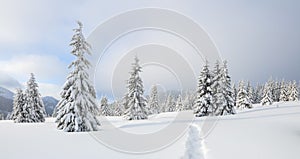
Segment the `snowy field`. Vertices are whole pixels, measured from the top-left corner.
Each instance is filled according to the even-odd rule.
[[[271,106],[263,106],[255,105],[254,109],[239,111],[238,115],[221,117],[198,118],[193,122],[201,127],[204,121],[209,123],[219,119],[214,128],[204,139],[206,151],[206,159],[299,159],[300,153],[300,102],[287,102],[275,104]],[[46,123],[36,124],[23,124],[25,123],[16,124],[11,121],[0,121],[0,159],[17,159],[24,158],[39,159],[43,158],[56,159],[62,158],[83,159],[107,158],[118,159],[132,159],[141,158],[146,159],[171,158],[178,159],[184,154],[185,144],[187,137],[187,133],[184,135],[173,144],[166,148],[152,153],[144,154],[132,154],[119,152],[111,149],[103,145],[96,140],[88,133],[66,133],[57,130],[53,118],[47,118]],[[115,127],[124,131],[134,133],[147,133],[156,132],[166,127],[169,123],[173,121],[177,113],[165,113],[156,116],[150,117],[150,120],[140,121],[126,121],[119,117],[110,117],[108,118]],[[115,130],[106,130],[106,123],[102,121],[102,128],[100,133]]]

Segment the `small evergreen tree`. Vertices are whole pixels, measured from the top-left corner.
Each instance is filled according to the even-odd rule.
[[[75,57],[76,55],[76,60],[68,67],[73,69],[72,70],[69,75],[61,93],[61,99],[56,107],[56,118],[57,128],[66,132],[76,132],[97,131],[100,123],[96,117],[99,113],[99,109],[96,103],[96,94],[95,89],[92,83],[89,79],[88,69],[90,68],[90,63],[85,56],[91,54],[90,50],[91,46],[87,43],[83,35],[82,30],[83,26],[81,22],[78,22],[79,28],[74,29],[75,33],[72,38],[70,45],[73,48],[71,52]]]
[[[272,105],[273,101],[272,96],[272,89],[271,91],[272,87],[272,83],[269,82],[265,84],[264,90],[263,97],[261,101],[261,105]]]
[[[278,100],[283,101],[289,101],[289,97],[288,90],[287,86],[284,80],[281,82],[280,97],[280,99]]]
[[[183,107],[182,98],[180,94],[177,99],[176,106],[175,105],[176,109],[177,113],[179,111],[183,111],[184,110]]]
[[[279,81],[277,79],[274,84],[273,92],[274,102],[279,102],[280,101],[281,87],[281,82],[277,82]]]
[[[149,113],[152,114],[159,114],[160,112],[160,108],[158,100],[158,94],[157,87],[155,84],[151,89],[151,93],[148,104]]]
[[[244,83],[243,81],[240,81],[239,86],[239,88],[237,96],[236,107],[239,109],[244,109],[248,108],[248,109],[252,108],[252,104],[248,96],[247,92],[245,88]]]
[[[253,91],[253,104],[255,104],[260,103],[260,102],[262,98],[263,90],[263,86],[259,84],[257,84],[255,89]]]
[[[169,94],[166,100],[165,107],[165,112],[174,112],[176,108],[176,106],[173,98],[171,94]]]
[[[14,97],[13,104],[13,110],[11,114],[10,119],[13,120],[18,123],[20,122],[27,121],[23,118],[25,118],[27,113],[23,110],[25,103],[25,96],[22,90],[23,89],[17,89],[16,93]]]
[[[123,115],[125,110],[122,103],[122,100],[116,99],[118,100],[116,100],[110,104],[109,105],[110,109],[111,107],[112,113],[111,115],[114,116],[121,116]]]
[[[140,78],[139,74],[141,71],[141,67],[139,64],[139,60],[136,56],[135,58],[135,62],[133,64],[132,71],[130,74],[130,78],[128,81],[128,87],[127,85],[128,91],[128,98],[126,102],[128,106],[128,108],[125,112],[125,118],[129,120],[141,120],[149,118],[147,116],[148,113],[146,109],[146,100],[144,96],[143,95],[144,91],[142,79]]]
[[[296,81],[292,81],[294,82],[290,82],[289,89],[289,101],[298,101],[298,90]]]
[[[106,97],[102,97],[100,107],[100,115],[105,116],[112,116],[113,114],[111,107],[109,107],[107,98]]]
[[[212,86],[212,78],[211,74],[209,70],[208,62],[206,61],[205,65],[204,65],[198,80],[197,99],[197,101],[194,109],[194,113],[196,117],[199,117],[213,115],[214,108],[213,103],[213,94],[211,86]]]
[[[185,99],[184,97],[183,104],[183,110],[192,110],[194,105],[194,97],[193,93],[186,92]]]
[[[247,84],[246,89],[250,102],[253,103],[253,88],[248,80]]]
[[[40,94],[38,88],[38,84],[37,84],[33,73],[31,73],[31,76],[28,82],[27,83],[27,87],[25,91],[25,100],[24,109],[26,109],[29,114],[25,115],[27,118],[25,122],[45,122],[45,118],[46,114],[45,108]]]

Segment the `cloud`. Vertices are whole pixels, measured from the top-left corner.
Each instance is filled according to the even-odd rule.
[[[67,71],[67,65],[61,61],[58,57],[46,55],[42,55],[30,54],[29,55],[25,55],[13,56],[10,60],[0,61],[0,67],[1,65],[0,71],[3,71],[21,81],[27,81],[28,78],[30,73],[34,73],[35,74],[37,79],[44,82],[48,82],[50,78],[52,83],[54,83],[58,81],[61,81],[61,79],[66,77]]]
[[[43,97],[47,96],[51,96],[57,99],[60,99],[60,95],[59,94],[61,90],[61,87],[55,84],[43,83],[38,83],[39,87],[39,90],[41,94]]]
[[[38,42],[42,40],[50,40],[50,39],[54,41],[54,37],[61,34],[56,33],[65,31],[63,26],[70,24],[65,21],[69,14],[74,15],[73,11],[67,10],[65,8],[69,2],[53,1],[27,0],[23,1],[15,0],[5,0],[1,1],[0,12],[1,25],[0,36],[0,42],[2,43],[15,45],[18,44],[25,44],[29,43]],[[71,8],[77,4],[72,2]],[[60,40],[59,38],[55,40]]]

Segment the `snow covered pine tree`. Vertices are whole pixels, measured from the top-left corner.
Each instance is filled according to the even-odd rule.
[[[222,115],[235,114],[234,103],[233,98],[233,94],[231,84],[231,80],[229,74],[228,75],[227,63],[225,60],[222,67],[221,68],[219,62],[217,61],[215,65],[213,83],[212,87],[213,93],[214,115]]]
[[[217,109],[216,115],[224,115],[235,114],[236,112],[234,107],[234,103],[233,94],[231,83],[231,79],[229,75],[227,65],[227,61],[224,61],[221,70],[221,79],[220,77],[221,83],[221,89],[223,101],[221,105],[219,105],[219,109]]]
[[[183,102],[182,104],[182,99],[181,95],[178,95],[177,102],[176,101],[176,106],[175,106],[177,113],[179,111],[183,111],[184,109]]]
[[[174,112],[176,108],[175,106],[177,105],[175,103],[173,97],[171,94],[172,93],[169,93],[166,99],[165,105],[164,108],[164,112]]]
[[[194,113],[196,117],[199,117],[213,115],[213,102],[212,104],[213,93],[211,88],[212,82],[212,78],[208,67],[208,63],[207,60],[204,66],[199,77],[198,84],[196,104],[194,107]]]
[[[278,100],[283,101],[289,101],[289,97],[287,84],[286,84],[284,80],[281,82],[280,99]]]
[[[20,123],[27,120],[25,120],[26,114],[29,114],[24,110],[23,110],[25,103],[25,95],[23,93],[22,89],[17,89],[16,93],[14,97],[13,104],[13,109],[10,119],[17,123]]]
[[[57,116],[56,120],[57,128],[66,132],[76,132],[97,131],[100,124],[96,117],[99,112],[96,102],[96,93],[94,87],[89,79],[89,75],[87,72],[90,66],[89,61],[85,57],[86,54],[91,54],[90,49],[90,45],[86,41],[83,35],[82,30],[83,26],[81,22],[78,22],[79,28],[74,29],[75,33],[72,38],[70,45],[73,49],[70,53],[76,56],[76,60],[72,62],[69,68],[73,68],[69,75],[61,93],[61,98],[62,98],[56,107]]]
[[[269,83],[268,81],[265,85],[263,95],[263,97],[261,101],[261,105],[272,105],[273,101],[272,96],[272,92],[271,88],[272,89],[270,81]]]
[[[30,122],[28,123],[35,122],[45,122],[45,118],[46,114],[45,108],[40,94],[38,90],[38,84],[37,84],[33,73],[31,73],[31,76],[28,82],[27,83],[27,87],[25,91],[25,102],[22,113],[24,115],[23,122]]]
[[[160,107],[158,101],[158,94],[157,87],[155,84],[153,87],[152,85],[150,98],[148,104],[148,109],[150,114],[159,114],[160,112]]]
[[[289,96],[289,101],[298,101],[298,90],[296,81],[294,81],[290,83],[289,88],[289,94],[288,92]]]
[[[111,116],[113,115],[113,111],[111,107],[109,107],[107,98],[105,97],[104,96],[101,100],[100,107],[100,115],[107,116]]]
[[[125,112],[125,118],[129,120],[141,120],[149,118],[147,116],[148,113],[146,109],[146,100],[144,96],[143,95],[144,91],[142,79],[140,78],[139,74],[141,71],[141,67],[139,64],[139,60],[136,55],[135,59],[135,61],[132,65],[132,72],[130,72],[130,79],[129,77],[127,88],[128,88],[127,99],[129,101],[125,101],[127,104],[128,109]]]
[[[243,81],[240,81],[239,86],[237,97],[236,106],[239,109],[252,108],[252,104],[250,100],[247,92],[245,88],[244,83]]]

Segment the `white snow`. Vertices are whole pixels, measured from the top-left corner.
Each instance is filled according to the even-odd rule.
[[[212,119],[219,119],[213,130],[203,139],[205,143],[206,153],[205,159],[300,159],[300,102],[281,102],[275,103],[271,106],[267,106],[253,105],[255,108],[240,111],[235,115],[215,117],[196,118],[194,123],[201,128],[204,121],[209,123],[215,121]],[[152,153],[142,154],[131,154],[113,150],[103,145],[97,141],[87,132],[79,133],[69,133],[57,130],[53,118],[47,118],[45,123],[41,123],[17,124],[12,121],[0,121],[0,159],[13,159],[28,158],[35,159],[46,158],[44,159],[63,158],[81,159],[84,158],[113,158],[131,159],[135,158],[152,159],[166,158],[175,159],[181,158],[184,154],[187,137],[187,133],[167,148]],[[107,117],[108,120],[114,124],[117,128],[108,130],[107,123],[103,121],[99,134],[108,131],[114,131],[118,129],[131,132],[144,133],[154,132],[165,127],[173,121],[177,113],[178,112],[166,113],[153,116],[149,116],[149,120],[135,121],[129,121],[125,120],[121,117]],[[100,121],[102,121],[102,117],[99,117]]]

